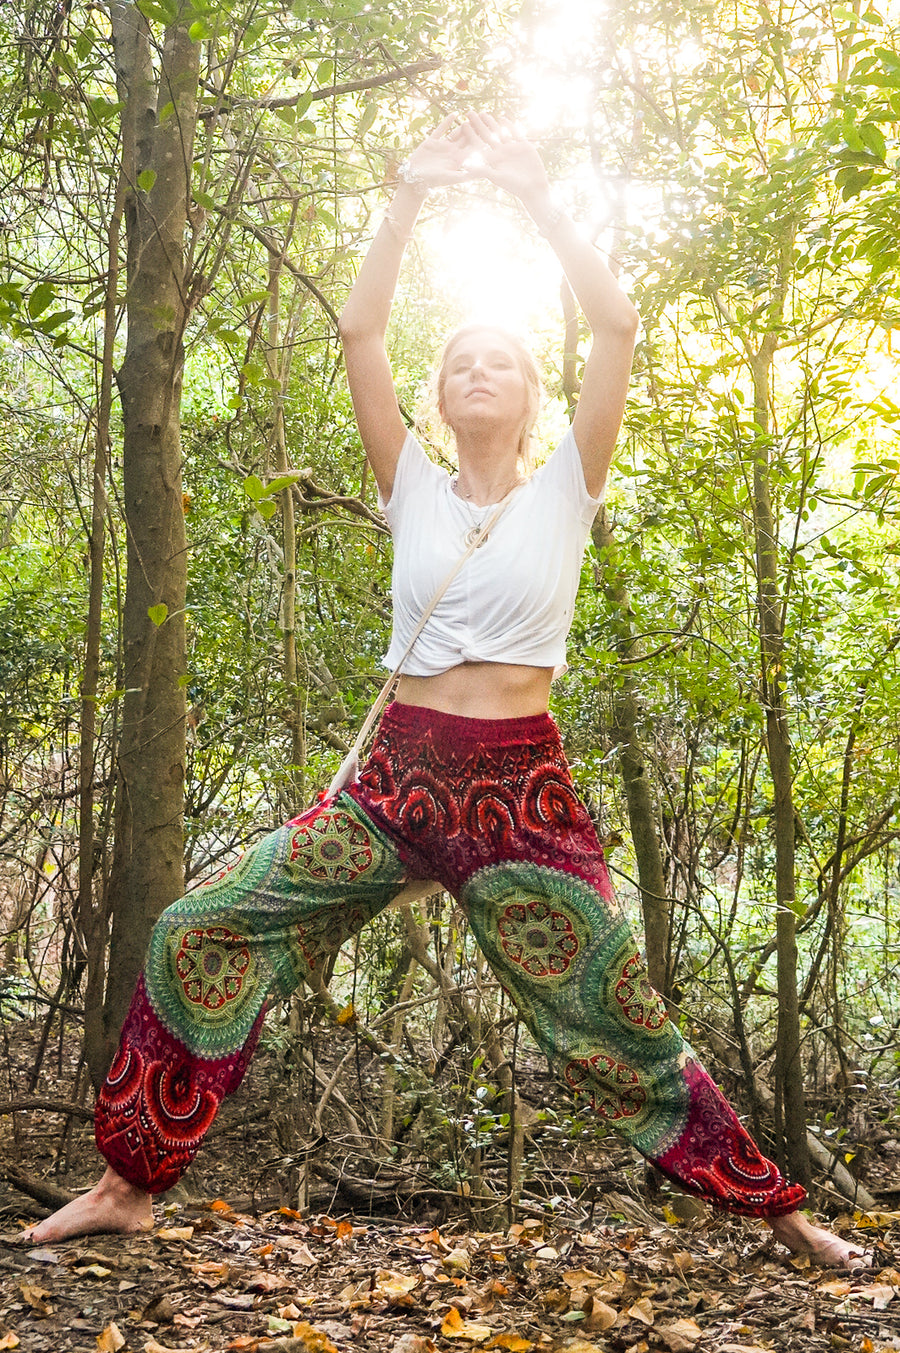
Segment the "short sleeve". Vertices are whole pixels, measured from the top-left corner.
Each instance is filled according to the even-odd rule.
[[[421,491],[432,491],[436,481],[446,478],[446,474],[428,456],[413,434],[408,432],[399,456],[390,499],[385,503],[379,489],[378,504],[385,516],[392,531],[394,531],[405,509]]]
[[[597,498],[589,494],[585,483],[583,465],[573,431],[569,427],[554,451],[545,463],[535,473],[535,478],[540,478],[545,489],[556,490],[569,502],[584,522],[590,525],[605,497],[605,488]]]

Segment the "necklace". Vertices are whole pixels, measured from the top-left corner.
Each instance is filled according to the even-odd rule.
[[[500,498],[488,504],[474,504],[467,500],[471,497],[460,488],[458,476],[453,478],[453,490],[469,518],[471,525],[463,534],[463,544],[468,547],[474,544],[477,549],[488,540],[488,534],[484,530],[488,513],[502,502],[523,482],[521,476],[517,475],[515,479],[505,485]]]

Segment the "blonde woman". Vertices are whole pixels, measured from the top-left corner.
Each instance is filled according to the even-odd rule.
[[[119,1050],[97,1104],[97,1143],[109,1166],[96,1188],[29,1232],[39,1242],[97,1230],[135,1231],[152,1223],[151,1196],[174,1185],[198,1149],[222,1098],[236,1087],[251,1055],[269,992],[285,995],[414,879],[435,879],[458,899],[489,962],[562,1080],[681,1188],[732,1212],[764,1219],[788,1248],[830,1265],[861,1257],[855,1247],[811,1224],[799,1210],[806,1195],[761,1154],[679,1033],[649,982],[634,937],[612,894],[601,846],[572,783],[547,701],[554,672],[563,666],[584,545],[604,490],[626,397],[638,316],[597,253],[555,203],[539,153],[508,121],[475,114],[462,121],[447,119],[411,155],[340,319],[347,372],[360,431],[394,538],[394,628],[386,665],[399,662],[441,583],[469,544],[477,543],[403,660],[399,684],[359,777],[249,850],[231,872],[170,907],[156,926]],[[450,476],[430,460],[401,418],[384,339],[403,253],[428,190],[481,176],[519,199],[558,257],[593,333],[574,421],[545,463],[530,475],[524,457],[541,387],[533,359],[517,338],[495,326],[470,326],[449,338],[437,375],[440,414],[454,438],[458,471]]]

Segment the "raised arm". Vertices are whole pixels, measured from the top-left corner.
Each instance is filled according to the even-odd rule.
[[[573,429],[582,460],[587,490],[595,496],[603,490],[623,415],[639,319],[638,313],[593,245],[577,229],[573,222],[555,203],[544,166],[535,147],[521,136],[511,122],[484,114],[472,114],[468,124],[478,137],[482,175],[519,198],[556,254],[592,332],[592,346],[585,365]]]
[[[341,315],[340,326],[348,381],[363,444],[383,498],[389,500],[399,457],[407,431],[397,401],[392,374],[385,347],[385,337],[402,258],[426,194],[431,187],[458,182],[470,177],[462,165],[477,141],[468,124],[458,125],[455,117],[448,117],[418,146],[404,166],[393,199],[365,257]]]

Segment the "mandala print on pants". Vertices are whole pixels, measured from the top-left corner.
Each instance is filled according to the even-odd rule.
[[[547,1057],[569,1088],[586,1096],[598,1114],[682,1187],[734,1212],[772,1217],[794,1210],[806,1195],[800,1186],[788,1184],[757,1148],[675,1027],[649,983],[632,933],[614,899],[596,832],[572,785],[556,728],[549,716],[494,721],[466,719],[396,704],[387,709],[366,766],[353,786],[262,839],[232,869],[167,909],[154,930],[144,971],[123,1030],[120,1050],[97,1103],[97,1145],[120,1175],[153,1193],[172,1186],[197,1150],[223,1096],[236,1088],[253,1051],[268,995],[287,995],[397,894],[408,876],[437,880],[461,901],[485,955]]]

